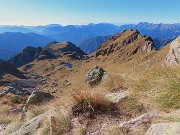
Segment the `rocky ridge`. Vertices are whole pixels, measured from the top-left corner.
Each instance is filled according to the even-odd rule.
[[[13,63],[16,67],[20,67],[33,61],[37,59],[37,60],[52,59],[56,58],[56,56],[48,51],[44,49],[41,47],[37,47],[37,48],[29,46],[25,48],[22,53],[20,53],[13,57],[8,60],[12,65]]]
[[[98,48],[95,52],[95,56],[97,57],[102,55],[103,56],[107,56],[111,54],[112,53],[119,53],[125,51],[125,47],[127,49],[128,46],[132,48],[128,50],[130,52],[126,55],[132,55],[140,51],[149,52],[155,48],[152,38],[148,36],[143,36],[136,30],[128,29],[119,34],[115,34],[99,47]]]

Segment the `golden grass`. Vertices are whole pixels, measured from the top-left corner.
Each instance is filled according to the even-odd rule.
[[[134,81],[131,86],[131,88],[135,96],[144,100],[146,100],[146,102],[158,108],[160,107],[161,109],[165,108],[170,109],[179,109],[180,107],[180,82],[180,69],[178,68],[159,68],[161,69],[157,69],[150,73],[143,76],[141,76],[135,80],[132,81]]]
[[[2,133],[1,131],[1,135],[8,135],[17,131],[22,125],[22,123],[20,122],[13,122],[7,126],[6,131],[5,129]]]
[[[38,131],[38,134],[41,135],[58,135],[69,132],[71,128],[71,118],[69,114],[64,108],[65,107],[58,107],[60,108],[56,108],[49,111],[47,115],[48,115],[46,119],[43,121],[42,126]]]
[[[26,112],[26,116],[27,120],[30,120],[37,116],[42,114],[46,112],[47,110],[48,109],[43,107],[45,106],[33,106],[35,107],[30,107],[28,111]]]
[[[60,107],[61,108],[57,108],[53,110],[52,114],[53,114],[50,118],[50,132],[56,134],[56,135],[64,133],[69,131],[71,127],[71,120],[70,116],[66,110],[64,108]]]
[[[119,126],[113,125],[114,126],[109,126],[104,129],[103,131],[103,135],[123,135],[123,133],[120,127]]]
[[[125,89],[124,84],[125,82],[123,81],[125,81],[123,77],[119,75],[120,76],[116,75],[109,75],[109,77],[107,79],[106,81],[105,79],[104,86],[107,90],[111,92],[115,92],[119,91],[123,89]]]

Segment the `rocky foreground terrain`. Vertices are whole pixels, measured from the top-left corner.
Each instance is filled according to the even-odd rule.
[[[121,33],[113,35],[91,54],[87,55],[80,49],[70,42],[64,42],[60,43],[54,42],[43,48],[26,47],[23,52],[15,56],[9,60],[10,63],[4,61],[0,61],[0,103],[1,107],[0,112],[0,134],[5,135],[99,135],[180,135],[180,38],[178,37],[173,41],[159,50],[157,50],[151,37],[142,35],[139,31],[128,29]]]

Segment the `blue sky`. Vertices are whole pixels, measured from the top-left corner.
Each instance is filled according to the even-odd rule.
[[[180,0],[0,0],[0,24],[18,25],[35,25],[58,24],[66,25],[71,24],[79,24],[98,23],[102,22],[113,23],[135,23],[142,22],[165,23],[180,23]]]

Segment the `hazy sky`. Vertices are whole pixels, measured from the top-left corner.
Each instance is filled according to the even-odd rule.
[[[145,21],[149,22],[158,23],[180,23],[180,0],[0,0],[0,24],[21,25],[35,25],[56,24],[60,24],[64,25],[71,24],[78,24],[97,23],[101,22],[114,23],[135,23]]]

